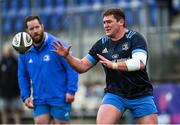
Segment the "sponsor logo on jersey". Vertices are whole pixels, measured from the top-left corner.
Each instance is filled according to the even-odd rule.
[[[30,58],[28,62],[29,64],[33,63],[33,60],[31,59]]]
[[[126,61],[131,58],[122,58],[120,59],[113,59],[112,62],[121,62]]]
[[[65,117],[69,117],[69,113],[67,111],[64,116]]]
[[[113,59],[117,59],[119,56],[119,54],[113,54],[112,57]]]
[[[108,51],[106,47],[102,52],[103,53],[108,53]]]

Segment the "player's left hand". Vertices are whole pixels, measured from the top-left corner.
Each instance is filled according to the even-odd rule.
[[[112,62],[104,57],[98,54],[96,55],[99,57],[100,61],[100,63],[104,65],[104,66],[108,68],[112,68]]]
[[[65,58],[69,55],[71,46],[70,46],[67,48],[66,48],[62,45],[60,41],[56,41],[52,43],[52,46],[56,49],[52,50],[51,51],[56,53],[61,56]]]
[[[71,95],[71,94],[67,92],[66,95],[66,103],[70,103],[73,102],[75,97],[73,96],[75,95]]]

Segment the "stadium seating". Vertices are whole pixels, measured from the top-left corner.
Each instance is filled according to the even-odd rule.
[[[79,6],[84,6],[91,5],[93,3],[89,0],[79,0]]]
[[[19,17],[16,18],[15,25],[14,26],[16,27],[14,27],[16,30],[16,32],[24,31],[24,23],[22,19],[23,19],[23,18],[19,16]]]
[[[2,23],[3,23],[2,27],[3,25],[2,29],[4,33],[8,34],[12,32],[12,21],[8,18],[3,18]]]
[[[55,28],[59,21],[62,21],[58,24],[65,25],[61,27],[68,28],[70,23],[74,20],[69,20],[67,14],[71,13],[75,10],[74,14],[77,14],[82,15],[83,23],[88,28],[96,28],[97,26],[102,24],[102,21],[100,16],[98,16],[103,9],[103,7],[105,7],[109,5],[117,5],[124,10],[127,16],[126,17],[127,25],[130,26],[138,25],[142,22],[145,21],[140,17],[141,15],[140,10],[141,12],[142,7],[146,5],[147,4],[149,8],[150,21],[150,25],[156,25],[157,21],[157,9],[156,0],[150,0],[146,1],[140,0],[32,0],[34,1],[28,0],[5,0],[2,4],[2,17],[4,21],[3,22],[3,33],[8,32],[14,32],[14,30],[10,30],[12,26],[12,22],[14,22],[15,32],[18,31],[22,30],[22,24],[21,26],[22,21],[20,20],[29,15],[36,13],[34,14],[40,15],[46,27],[46,29],[51,30]],[[23,17],[23,18],[19,18],[20,16]],[[10,19],[14,19],[13,21]],[[96,11],[92,10],[95,9]]]

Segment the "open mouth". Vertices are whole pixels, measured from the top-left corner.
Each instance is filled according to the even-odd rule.
[[[110,29],[107,29],[104,31],[109,32],[110,32]]]

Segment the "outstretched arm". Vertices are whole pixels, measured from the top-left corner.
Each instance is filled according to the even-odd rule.
[[[81,59],[75,57],[69,54],[71,53],[69,52],[71,47],[70,45],[68,48],[66,48],[58,41],[59,42],[54,42],[53,45],[55,49],[53,50],[52,51],[65,58],[72,68],[74,68],[77,72],[82,73],[86,72],[87,71],[95,65],[92,63],[85,57]]]

